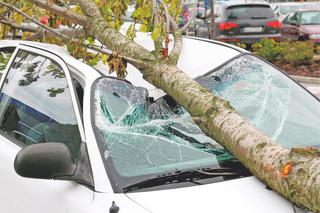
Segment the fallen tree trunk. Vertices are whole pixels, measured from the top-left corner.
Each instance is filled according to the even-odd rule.
[[[228,102],[212,95],[212,93],[196,83],[175,66],[171,66],[159,64],[152,68],[154,74],[145,78],[151,83],[163,89],[186,109],[188,110],[196,124],[208,135],[214,139],[223,146],[245,165],[253,174],[274,190],[292,202],[305,207],[315,212],[320,212],[320,154],[319,150],[310,148],[297,148],[287,149],[278,144],[254,128],[233,109]]]

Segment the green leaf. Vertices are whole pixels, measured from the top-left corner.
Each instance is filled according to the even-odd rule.
[[[96,43],[95,42],[94,38],[90,37],[89,36],[87,40],[88,42],[88,43],[92,45]]]
[[[140,26],[140,31],[143,32],[148,32],[148,26],[143,24]]]
[[[159,27],[155,27],[152,33],[151,37],[153,40],[154,41],[158,40],[160,38],[161,34],[161,29]]]

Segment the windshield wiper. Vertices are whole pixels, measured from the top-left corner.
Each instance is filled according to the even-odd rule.
[[[164,185],[185,182],[190,182],[201,186],[201,183],[196,181],[200,180],[217,177],[225,176],[234,177],[243,177],[251,175],[249,172],[240,172],[236,170],[229,168],[220,168],[216,169],[200,168],[201,169],[184,170],[186,171],[181,170],[177,170],[172,172],[161,174],[133,184],[123,188],[124,193],[137,190],[147,188]]]

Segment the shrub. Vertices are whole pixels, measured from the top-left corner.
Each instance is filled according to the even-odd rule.
[[[243,49],[246,49],[247,47],[247,45],[243,43],[236,43],[235,45]]]
[[[273,62],[279,60],[280,55],[279,48],[279,43],[271,39],[267,39],[265,38],[258,42],[252,45],[252,49],[255,54],[271,62]]]
[[[311,42],[307,42],[297,41],[298,42],[293,42],[289,45],[286,45],[284,49],[283,47],[282,50],[283,60],[288,63],[296,65],[300,65],[304,64],[305,65],[312,64],[314,56],[313,45]]]
[[[252,45],[253,51],[255,54],[271,62],[280,61],[278,62],[289,63],[295,65],[299,65],[303,64],[305,65],[312,64],[314,56],[313,46],[313,42],[306,42],[302,41],[292,42],[288,41],[282,42],[277,42],[271,39],[262,39],[261,41],[256,43]]]
[[[317,45],[315,48],[315,52],[316,54],[320,54],[320,45]]]

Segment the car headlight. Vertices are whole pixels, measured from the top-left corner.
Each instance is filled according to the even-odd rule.
[[[311,39],[320,39],[320,34],[310,34],[309,37]]]

